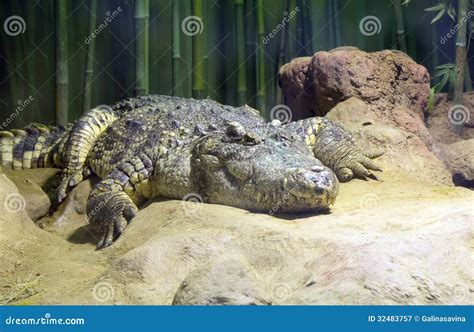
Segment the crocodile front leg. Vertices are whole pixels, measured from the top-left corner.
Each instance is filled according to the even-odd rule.
[[[90,223],[95,229],[101,233],[101,238],[97,245],[97,250],[110,246],[122,233],[129,223],[135,216],[138,211],[137,207],[147,199],[152,198],[153,194],[152,186],[150,180],[152,175],[153,165],[152,161],[146,153],[140,153],[140,155],[129,161],[123,162],[102,181],[96,186],[89,196],[87,204],[87,215]]]
[[[361,177],[374,177],[370,171],[381,171],[380,167],[375,164],[371,159],[376,158],[382,155],[384,151],[363,151],[357,146],[350,133],[334,122],[326,118],[320,117],[314,117],[286,124],[285,127],[290,133],[295,134],[303,138],[306,144],[310,147],[313,152],[315,157],[321,161],[325,166],[329,167],[334,171],[341,182],[349,181],[355,175]]]

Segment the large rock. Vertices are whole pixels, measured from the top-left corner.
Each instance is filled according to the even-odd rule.
[[[9,178],[14,183],[25,202],[25,210],[33,221],[35,221],[47,214],[51,205],[51,201],[47,194],[43,191],[42,186],[45,186],[49,180],[60,171],[56,169],[30,169],[19,172],[10,170],[6,172]]]
[[[399,122],[394,124],[376,116],[377,112],[374,107],[354,97],[352,97],[335,106],[326,116],[328,118],[340,124],[352,133],[359,146],[364,150],[383,149],[386,153],[376,161],[385,170],[393,170],[402,171],[425,181],[448,185],[452,185],[451,174],[435,152],[440,153],[440,148],[432,140],[430,135],[419,118],[411,116],[407,111],[400,109],[396,118]]]
[[[396,107],[404,107],[422,119],[426,106],[430,88],[429,84],[430,78],[427,70],[402,52],[389,50],[378,52],[369,53],[361,51],[353,47],[341,47],[328,52],[323,51],[315,53],[311,58],[298,58],[282,67],[280,74],[280,85],[289,102],[293,115],[293,119],[300,119],[308,116],[308,103],[316,115],[323,116],[338,103],[355,96],[375,108],[379,117],[391,117],[391,111]]]
[[[452,174],[455,184],[473,188],[474,186],[474,139],[459,141],[452,144],[442,146],[443,153],[445,161]]]
[[[396,105],[405,106],[423,118],[423,113],[429,93],[430,77],[426,68],[418,64],[405,54],[398,51],[386,50],[379,52],[368,53],[358,50],[337,49],[332,52],[317,52],[312,59],[313,81],[317,106],[322,113],[326,113],[339,102],[354,96],[376,107],[380,112],[387,113]]]
[[[311,65],[311,57],[302,57],[300,58],[296,58],[281,67],[279,71],[279,85],[283,93],[284,93],[285,103],[289,106],[292,113],[292,120],[297,120],[307,118],[319,113],[314,98],[314,91],[310,67]]]
[[[472,219],[474,215],[471,204],[473,194],[467,189],[431,186],[392,172],[384,176],[384,182],[370,182],[356,181],[342,186],[339,200],[330,214],[286,220],[219,205],[203,205],[197,214],[191,217],[184,214],[180,202],[172,201],[154,203],[142,210],[121,239],[112,247],[103,252],[111,257],[118,257],[100,280],[106,281],[115,288],[118,302],[165,304],[388,304],[467,304],[472,302],[474,276],[471,243],[473,236]]]
[[[19,258],[27,245],[35,241],[40,231],[34,224],[28,215],[27,210],[27,203],[25,198],[18,190],[12,181],[4,174],[0,173],[0,258],[2,262],[0,272],[8,271],[13,263]]]
[[[427,114],[426,121],[426,125],[434,140],[443,144],[450,144],[461,141],[474,138],[474,92],[466,92],[463,96],[463,103],[464,107],[454,107],[453,102],[447,98],[447,93],[437,94],[435,97],[435,101],[433,110]],[[464,125],[464,127],[461,133],[456,133],[453,129],[453,124],[458,122]]]
[[[0,204],[1,249],[0,300],[13,304],[298,304],[472,304],[474,272],[472,268],[473,211],[472,207],[473,193],[466,189],[435,185],[407,176],[404,171],[390,169],[380,175],[382,181],[355,180],[341,185],[340,194],[329,214],[297,216],[285,219],[224,206],[204,204],[193,214],[186,213],[181,202],[172,200],[152,202],[141,210],[122,236],[113,246],[101,251],[94,251],[97,236],[89,230],[84,216],[73,209],[70,215],[82,220],[71,235],[55,229],[47,232],[36,227],[24,211],[10,212]],[[0,199],[5,200],[8,194],[17,192],[13,184],[3,174],[0,178]],[[25,279],[36,283],[34,292],[20,291]]]

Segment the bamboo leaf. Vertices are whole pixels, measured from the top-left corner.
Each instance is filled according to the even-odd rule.
[[[454,7],[451,5],[449,5],[447,11],[448,16],[454,21],[455,21],[456,17],[456,13]]]
[[[438,12],[438,14],[434,17],[430,23],[432,24],[436,22],[445,14],[446,10],[444,7],[442,10]]]
[[[446,5],[445,3],[441,3],[437,5],[432,7],[427,8],[424,10],[430,12],[433,11],[437,11],[445,9]]]

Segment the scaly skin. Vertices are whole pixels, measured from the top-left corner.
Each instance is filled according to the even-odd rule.
[[[46,150],[38,159],[53,161],[57,165],[63,165],[62,180],[57,192],[57,202],[63,200],[68,191],[92,172],[103,179],[91,192],[87,205],[87,214],[90,222],[102,235],[98,245],[99,249],[109,246],[119,237],[145,200],[155,197],[182,198],[191,193],[200,195],[204,202],[233,206],[254,211],[277,212],[289,212],[316,211],[327,208],[334,203],[338,190],[338,180],[347,181],[355,175],[363,177],[370,176],[370,170],[380,170],[370,159],[379,153],[365,154],[356,146],[351,137],[343,128],[324,118],[311,118],[284,125],[277,121],[265,123],[256,110],[246,106],[236,108],[222,105],[211,100],[199,100],[153,95],[123,101],[109,108],[94,109],[82,116],[69,131],[63,130],[61,135],[35,131],[19,132],[14,135],[6,132],[0,133],[2,140],[2,162],[6,165],[17,160],[16,166],[31,167],[30,157],[36,152],[26,154],[19,165],[20,155],[11,159],[7,152],[26,145],[30,151],[36,144]],[[45,143],[39,144],[37,137],[44,137]]]

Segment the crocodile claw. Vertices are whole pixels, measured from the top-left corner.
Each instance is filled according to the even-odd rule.
[[[335,171],[338,178],[340,182],[346,182],[350,180],[355,176],[363,178],[371,178],[376,180],[380,180],[370,171],[383,171],[372,159],[380,156],[385,152],[377,150],[366,152],[361,152],[359,148],[354,147],[352,151],[345,157],[338,161]]]
[[[89,219],[89,223],[102,234],[96,248],[98,250],[105,248],[113,244],[114,241],[118,239],[130,222],[135,216],[138,210],[135,204],[122,192],[104,192],[94,193],[94,191],[88,199],[87,214]]]

